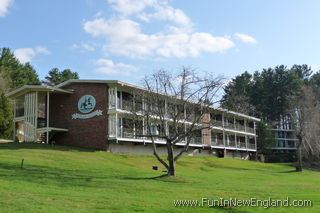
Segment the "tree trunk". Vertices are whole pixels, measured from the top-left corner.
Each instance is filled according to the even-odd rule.
[[[299,146],[297,152],[297,156],[298,160],[297,158],[296,171],[298,172],[302,172],[302,159],[301,150],[301,146]]]
[[[176,175],[175,168],[174,155],[173,150],[173,146],[170,144],[166,145],[168,146],[168,160],[169,164],[168,175],[170,176],[174,176]]]

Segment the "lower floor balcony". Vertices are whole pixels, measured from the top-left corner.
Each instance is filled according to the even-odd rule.
[[[255,151],[256,147],[255,143],[251,142],[243,142],[229,141],[225,141],[221,139],[217,140],[212,138],[209,144],[204,143],[205,139],[201,136],[197,136],[199,137],[193,137],[191,138],[189,146],[206,147],[218,148],[236,150],[251,150]],[[117,136],[110,136],[109,134],[109,139],[119,141],[135,142],[152,143],[152,141],[150,137],[144,137],[137,135],[134,134],[133,129],[132,129],[123,128],[118,130]],[[165,140],[163,138],[159,137],[153,137],[154,142],[157,144],[165,144]],[[186,144],[186,140],[184,140],[177,144],[182,146]]]
[[[170,124],[167,128],[163,128],[159,125],[155,124],[151,126],[149,131],[147,131],[147,128],[143,125],[143,121],[141,120],[136,121],[129,118],[123,117],[113,117],[109,116],[109,129],[108,136],[110,140],[117,141],[139,142],[148,143],[152,142],[152,141],[149,135],[153,135],[153,141],[160,144],[164,144],[166,142],[162,136],[168,134],[173,134],[174,130],[170,129]],[[201,147],[223,148],[233,150],[239,149],[242,150],[247,150],[256,151],[256,140],[255,136],[241,134],[239,135],[229,133],[222,130],[211,129],[211,130],[204,129],[199,131],[190,139],[190,146]],[[186,137],[185,140],[180,141],[177,145],[184,145],[188,139]]]

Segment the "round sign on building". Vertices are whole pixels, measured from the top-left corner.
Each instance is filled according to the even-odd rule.
[[[81,97],[78,102],[78,110],[82,113],[89,113],[94,110],[96,103],[96,102],[95,98],[91,95],[85,95]]]

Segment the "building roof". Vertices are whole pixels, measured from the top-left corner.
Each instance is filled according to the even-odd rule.
[[[63,87],[72,83],[96,83],[113,84],[118,84],[122,86],[126,86],[135,88],[139,89],[146,90],[146,88],[132,84],[125,82],[117,80],[97,80],[75,79],[70,79],[60,84],[55,86],[55,88],[59,88]]]
[[[132,84],[124,82],[117,80],[89,80],[75,79],[71,79],[69,80],[64,82],[56,86],[55,87],[55,88],[59,88],[63,87],[72,83],[96,83],[113,84],[117,84],[123,86],[132,87],[138,89],[146,90],[146,88]],[[223,112],[235,115],[236,116],[237,116],[249,119],[255,121],[260,121],[260,119],[255,117],[232,111],[218,107],[212,107],[212,109]]]
[[[6,94],[6,97],[10,98],[14,98],[24,94],[28,92],[43,92],[58,93],[71,94],[74,92],[67,90],[55,87],[46,86],[34,85],[25,85],[21,87],[10,92]]]
[[[69,80],[64,82],[58,85],[53,87],[49,86],[31,85],[26,85],[21,87],[6,94],[6,97],[13,98],[17,97],[24,94],[28,92],[36,91],[41,92],[59,93],[66,94],[71,94],[74,92],[64,89],[60,88],[73,83],[93,83],[112,84],[116,84],[118,85],[130,87],[143,90],[146,90],[146,88],[132,84],[116,80],[89,80],[75,79],[71,79]],[[241,117],[256,121],[260,121],[260,119],[255,117],[236,112],[221,108],[217,107],[212,107],[212,109],[230,114]]]

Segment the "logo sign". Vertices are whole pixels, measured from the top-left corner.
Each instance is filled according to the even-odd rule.
[[[102,110],[97,110],[88,114],[80,114],[76,113],[72,115],[72,119],[86,119],[91,118],[95,116],[99,116],[102,115]]]
[[[81,97],[78,102],[78,110],[82,113],[89,113],[95,108],[96,102],[95,98],[91,95],[85,95]]]
[[[86,119],[91,118],[97,116],[101,116],[103,112],[100,110],[93,111],[95,107],[96,103],[96,102],[95,98],[91,95],[85,95],[81,97],[78,102],[78,110],[84,114],[75,113],[72,115],[72,119]]]

